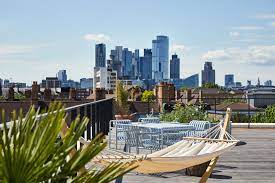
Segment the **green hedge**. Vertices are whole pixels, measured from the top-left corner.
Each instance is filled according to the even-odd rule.
[[[160,114],[160,119],[163,121],[175,121],[183,123],[187,123],[191,121],[192,120],[203,120],[214,121],[207,116],[206,112],[205,112],[198,107],[194,106],[187,106],[183,107],[179,104],[176,104],[173,111]],[[258,112],[250,117],[247,114],[233,113],[231,119],[233,123],[246,123],[250,122],[255,123],[275,123],[275,105],[271,105],[266,108],[264,112]]]
[[[249,122],[258,123],[275,123],[275,105],[271,105],[266,108],[264,112],[258,112],[255,114],[251,116],[250,120],[249,121],[249,116],[245,114],[236,113],[232,115],[232,121],[235,123],[245,123]]]

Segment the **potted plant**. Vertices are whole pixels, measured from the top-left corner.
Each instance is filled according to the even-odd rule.
[[[115,117],[117,120],[120,119],[132,119],[132,116],[130,114],[128,100],[128,94],[127,90],[124,89],[123,84],[121,81],[117,81],[116,90],[116,113]]]

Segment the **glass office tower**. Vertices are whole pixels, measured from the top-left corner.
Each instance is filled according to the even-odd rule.
[[[152,43],[152,78],[156,80],[156,82],[160,81],[164,79],[168,79],[169,77],[168,73],[169,69],[169,61],[168,63],[169,55],[169,38],[166,36],[157,36],[157,39],[153,40]]]

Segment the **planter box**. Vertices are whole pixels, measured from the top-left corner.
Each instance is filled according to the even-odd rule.
[[[254,128],[275,128],[275,123],[232,123],[232,128],[249,128],[247,127]]]

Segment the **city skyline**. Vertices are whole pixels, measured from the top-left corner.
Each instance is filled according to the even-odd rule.
[[[55,76],[58,70],[66,69],[70,79],[78,80],[83,77],[91,77],[95,60],[95,44],[103,42],[106,46],[106,57],[108,60],[110,50],[119,45],[128,48],[132,51],[139,48],[142,56],[143,48],[152,48],[152,41],[158,35],[165,35],[169,37],[169,61],[175,52],[181,60],[181,78],[185,78],[193,74],[200,73],[205,61],[213,62],[216,73],[216,82],[222,86],[224,82],[224,75],[230,73],[234,74],[236,80],[246,84],[246,80],[251,80],[255,84],[259,76],[262,82],[269,80],[275,81],[273,74],[275,66],[275,12],[275,4],[271,1],[255,1],[237,2],[215,1],[207,2],[195,1],[177,1],[173,3],[164,1],[140,1],[133,7],[131,3],[126,1],[121,1],[114,4],[109,1],[78,3],[53,1],[40,3],[33,1],[19,2],[3,2],[0,8],[0,59],[1,69],[0,78],[5,79],[13,78],[13,82],[25,82],[29,84],[34,80],[40,81],[47,76]],[[106,14],[100,15],[102,8]],[[136,12],[143,11],[142,15]],[[153,16],[159,21],[154,21]],[[168,12],[163,15],[163,11]],[[133,21],[123,21],[123,19]]]

